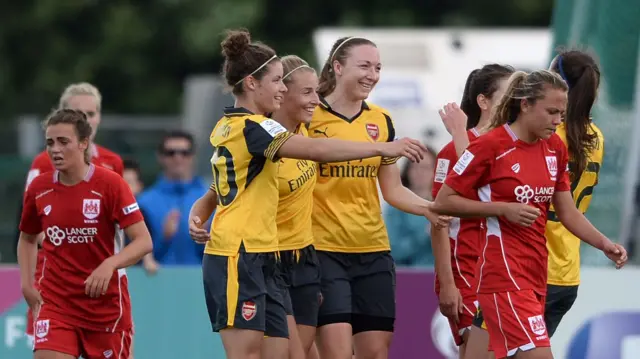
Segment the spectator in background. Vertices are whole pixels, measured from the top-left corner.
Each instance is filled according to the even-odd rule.
[[[123,162],[124,166],[123,177],[129,186],[133,194],[137,197],[143,189],[144,185],[141,179],[141,171],[138,162],[132,159],[125,159]]]
[[[150,272],[155,272],[160,265],[200,265],[202,260],[204,245],[198,244],[191,240],[188,229],[188,218],[191,206],[196,200],[208,190],[208,186],[201,178],[194,176],[194,141],[192,135],[183,131],[174,131],[165,135],[158,148],[158,156],[163,172],[154,184],[138,196],[138,202],[152,236],[154,247],[154,251],[146,256],[143,261],[144,268]]]
[[[434,267],[434,258],[431,246],[430,225],[429,221],[423,216],[416,216],[399,210],[389,205],[385,212],[385,220],[391,244],[393,256],[398,266],[407,266]],[[419,196],[427,200],[432,200],[431,191],[436,156],[436,152],[428,146],[428,153],[420,163],[405,162],[401,175],[402,184]]]

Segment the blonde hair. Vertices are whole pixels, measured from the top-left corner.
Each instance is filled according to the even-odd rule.
[[[287,83],[291,82],[293,73],[299,71],[307,71],[315,73],[315,69],[309,66],[307,62],[301,58],[295,55],[288,55],[281,58],[281,62],[283,66],[283,82]]]
[[[533,104],[538,100],[544,98],[546,86],[558,90],[568,91],[568,87],[565,81],[556,73],[545,70],[540,70],[529,73],[518,71],[514,72],[509,79],[508,87],[500,101],[496,107],[495,112],[491,120],[490,128],[495,128],[505,124],[514,122],[517,118],[521,111],[521,100],[525,99],[528,103]]]
[[[102,97],[99,91],[95,86],[91,84],[86,82],[76,83],[70,85],[66,87],[61,96],[59,102],[59,108],[63,109],[68,107],[68,102],[72,97],[77,96],[85,95],[92,96],[97,100],[97,108],[99,112],[101,108]]]

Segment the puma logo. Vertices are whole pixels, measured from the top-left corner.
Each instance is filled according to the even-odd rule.
[[[326,132],[328,129],[328,127],[325,127],[324,131],[318,130],[319,129],[314,129],[314,134],[321,134],[325,136],[326,138],[330,138],[329,137]]]

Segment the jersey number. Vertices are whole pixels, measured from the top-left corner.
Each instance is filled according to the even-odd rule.
[[[229,150],[223,146],[219,146],[216,150],[216,158],[222,157],[226,158],[224,163],[226,175],[226,182],[229,189],[226,195],[221,195],[220,184],[220,174],[217,163],[212,164],[215,176],[214,179],[217,191],[218,203],[225,206],[230,204],[235,198],[238,192],[238,187],[236,181],[236,176],[233,158]]]
[[[578,194],[574,199],[577,208],[580,208],[581,201],[587,196],[592,195],[595,184],[593,185],[585,186]],[[596,177],[596,184],[599,173],[600,169],[600,164],[595,162],[588,162],[585,171],[595,173]],[[556,211],[548,211],[548,220],[556,222],[559,222],[559,220],[555,212]],[[571,184],[571,192],[572,196],[577,188],[581,178],[576,178]]]

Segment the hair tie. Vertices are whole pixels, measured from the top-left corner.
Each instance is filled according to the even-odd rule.
[[[288,72],[288,73],[283,76],[283,80],[285,79],[289,76],[295,71],[302,68],[307,68],[311,69],[311,67],[307,65],[301,65]]]
[[[263,68],[269,63],[273,60],[277,58],[277,55],[274,55],[266,61],[260,66],[251,73],[248,75],[244,77],[235,84],[234,87],[243,82],[248,77],[253,75],[259,71]]]
[[[561,77],[567,84],[570,89],[571,87],[571,85],[566,75],[563,70],[562,57],[562,55],[560,55],[559,54],[557,63],[558,69],[558,71]]]

